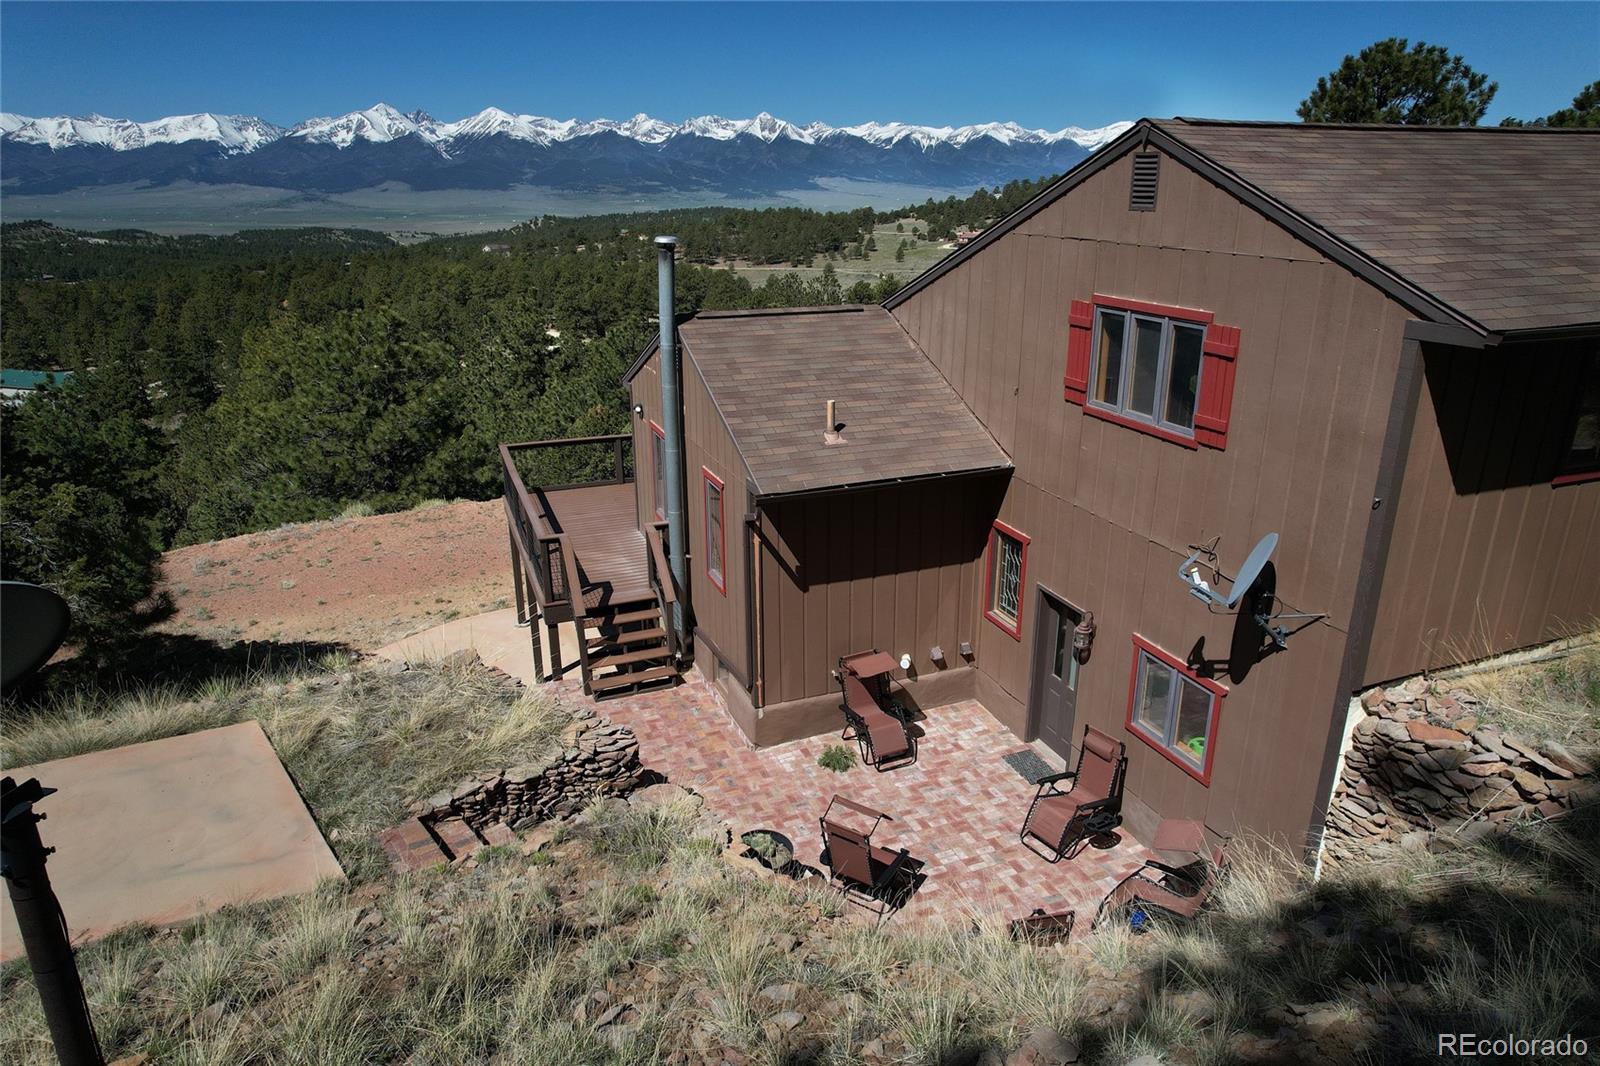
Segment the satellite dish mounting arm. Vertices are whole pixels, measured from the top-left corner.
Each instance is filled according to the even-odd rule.
[[[1216,549],[1220,537],[1201,545],[1190,545],[1192,552],[1179,566],[1179,576],[1190,594],[1205,604],[1211,613],[1247,612],[1278,651],[1286,648],[1289,637],[1326,617],[1325,613],[1287,612],[1278,610],[1270,561],[1279,539],[1278,533],[1273,532],[1265,535],[1247,556],[1237,576],[1230,580],[1219,570]],[[1202,557],[1211,575],[1209,582],[1202,574]],[[1229,582],[1228,594],[1223,596],[1218,587],[1225,581]],[[1291,627],[1284,622],[1300,623]]]

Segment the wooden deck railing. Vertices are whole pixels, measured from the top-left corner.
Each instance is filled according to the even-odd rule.
[[[677,659],[680,653],[675,619],[677,596],[676,585],[667,560],[668,524],[663,521],[652,522],[646,537],[649,545],[649,581],[661,605],[669,652]]]
[[[632,480],[631,434],[612,434],[599,436],[499,445],[505,502],[513,542],[541,615],[552,622],[584,618],[585,614],[577,554],[567,535],[557,529],[543,501],[543,492],[589,485],[623,484]],[[521,453],[543,453],[555,449],[569,449],[564,459],[539,463],[561,480],[559,484],[538,484],[530,493],[516,458]],[[601,462],[572,460],[570,450],[581,448],[602,452]],[[586,467],[601,474],[581,480],[570,480],[575,474],[581,478]]]

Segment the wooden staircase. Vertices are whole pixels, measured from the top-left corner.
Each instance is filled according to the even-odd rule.
[[[667,624],[660,601],[653,597],[591,609],[581,621],[582,630],[580,651],[585,691],[598,699],[635,692],[644,687],[675,682],[679,674],[668,639]]]

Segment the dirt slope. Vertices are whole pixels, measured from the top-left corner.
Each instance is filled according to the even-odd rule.
[[[163,558],[164,584],[178,611],[157,628],[222,640],[332,641],[367,651],[449,619],[508,605],[511,592],[507,537],[501,501],[452,503],[394,514],[307,523],[173,550]]]

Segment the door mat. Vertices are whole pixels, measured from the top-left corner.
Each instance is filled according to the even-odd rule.
[[[1005,763],[1031,784],[1037,784],[1040,780],[1056,771],[1034,751],[1029,748],[1002,757]]]

